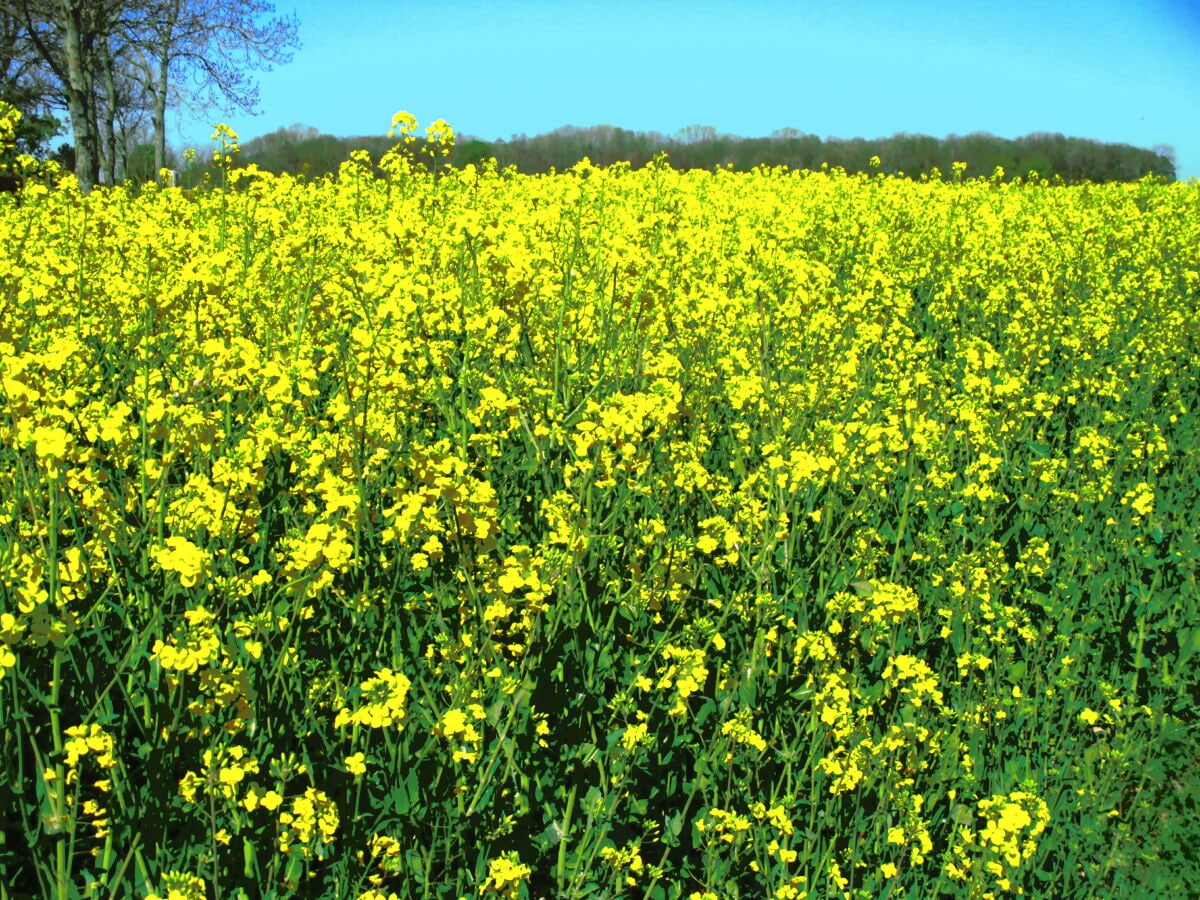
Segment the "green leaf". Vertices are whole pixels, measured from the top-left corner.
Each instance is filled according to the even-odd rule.
[[[244,876],[248,879],[257,881],[259,870],[254,842],[248,837],[243,837],[243,860],[244,864],[243,871]]]
[[[410,770],[406,778],[394,786],[391,795],[391,800],[394,812],[399,815],[404,815],[419,805],[420,795],[420,790],[417,778],[416,768]]]
[[[684,817],[682,812],[676,812],[667,820],[667,832],[674,838],[678,838],[682,831],[684,826]]]
[[[704,724],[717,710],[717,704],[712,698],[706,698],[697,711],[695,717],[695,726],[698,727]]]
[[[1179,646],[1179,652],[1177,662],[1178,667],[1182,669],[1189,659],[1198,652],[1200,652],[1200,627],[1191,629],[1181,627],[1177,632],[1177,639]]]

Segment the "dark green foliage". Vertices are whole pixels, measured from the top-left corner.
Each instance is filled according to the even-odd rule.
[[[791,129],[781,129],[762,139],[719,134],[709,126],[693,126],[670,137],[654,132],[636,132],[605,125],[586,128],[566,126],[539,136],[515,135],[508,141],[463,137],[449,159],[457,167],[495,158],[501,170],[511,165],[524,174],[566,170],[586,157],[600,167],[626,161],[635,169],[646,165],[659,153],[666,152],[675,169],[729,167],[746,172],[758,166],[786,166],[793,169],[841,168],[848,172],[872,171],[871,158],[879,156],[881,172],[911,176],[950,176],[954,162],[966,163],[965,176],[991,176],[999,165],[1006,179],[1036,175],[1044,179],[1059,177],[1067,183],[1133,181],[1148,175],[1176,178],[1172,149],[1160,146],[1152,150],[1040,132],[1011,140],[984,133],[938,138],[901,132],[888,138],[823,139]],[[366,149],[376,161],[395,142],[385,137],[336,138],[300,124],[245,142],[238,162],[278,173],[287,172],[314,177],[334,173],[353,149]]]

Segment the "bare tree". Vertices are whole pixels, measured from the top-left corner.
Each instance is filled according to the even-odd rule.
[[[57,120],[53,114],[60,91],[57,81],[32,44],[26,31],[23,19],[15,10],[0,1],[0,99],[10,103],[22,111],[23,117],[18,130],[17,149],[28,153],[57,130]]]
[[[73,129],[76,174],[85,190],[102,179],[113,183],[122,172],[128,134],[137,128],[142,112],[150,112],[156,171],[166,163],[166,110],[171,101],[254,111],[259,93],[252,73],[289,60],[298,43],[295,19],[273,17],[274,6],[261,0],[0,0],[0,76],[8,78],[16,63],[28,67],[33,60],[45,73],[44,82],[53,86],[54,104],[66,109]]]
[[[125,176],[129,150],[137,140],[145,141],[144,127],[151,103],[135,63],[131,45],[125,31],[110,36],[99,48],[97,59],[101,84],[98,90],[98,120],[100,128],[102,166],[107,182],[112,185]]]
[[[117,29],[122,6],[117,0],[3,0],[0,9],[20,22],[29,45],[56,80],[71,122],[76,158],[76,174],[85,190],[99,180],[101,161],[100,131],[97,118],[98,106],[95,78],[98,70],[100,48]]]
[[[711,143],[717,140],[718,134],[714,126],[694,124],[678,129],[673,138],[679,142],[685,144]]]
[[[128,36],[136,50],[137,67],[151,104],[156,168],[162,168],[166,153],[166,112],[172,90],[181,98],[197,100],[202,105],[254,112],[258,99],[258,88],[251,71],[269,71],[272,66],[290,61],[293,50],[299,46],[295,19],[272,17],[274,5],[258,0],[148,0],[140,4]]]

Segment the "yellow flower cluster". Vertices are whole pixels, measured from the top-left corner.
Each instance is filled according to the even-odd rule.
[[[498,858],[489,861],[486,878],[478,888],[478,895],[511,898],[518,898],[526,880],[533,872],[528,865],[521,863],[519,856],[516,852],[510,852]]]
[[[477,703],[470,703],[465,709],[451,708],[444,713],[439,724],[434,727],[433,733],[449,742],[453,747],[452,760],[457,763],[463,761],[471,763],[476,761],[483,736],[473,723],[485,720],[486,714],[482,706]]]
[[[206,900],[208,894],[206,885],[203,879],[197,876],[176,871],[171,871],[163,874],[160,879],[161,887],[157,890],[147,894],[145,900]]]
[[[340,728],[347,724],[362,725],[377,729],[395,726],[402,729],[406,717],[405,704],[411,683],[409,677],[385,667],[360,683],[360,703],[356,709],[344,708],[338,711],[334,719],[334,727]]]
[[[187,803],[193,804],[213,794],[231,802],[237,801],[240,786],[247,776],[259,772],[258,760],[247,754],[245,747],[235,745],[225,750],[205,750],[202,756],[203,766],[200,771],[188,771],[180,781],[179,793]]]
[[[611,846],[606,846],[600,849],[600,858],[615,870],[624,871],[624,882],[626,886],[631,887],[636,886],[646,869],[646,865],[641,855],[641,847],[636,843],[631,843],[622,848]]]
[[[413,479],[406,486],[402,483],[393,493],[394,502],[384,513],[387,524],[382,533],[384,539],[416,547],[410,558],[413,570],[422,571],[443,558],[447,543],[478,542],[481,549],[490,549],[497,533],[496,514],[497,503],[495,490],[487,480],[476,477],[471,473],[471,464],[453,451],[448,441],[441,440],[428,447],[413,449],[409,463]]]
[[[0,681],[4,678],[5,673],[16,665],[17,661],[16,655],[12,648],[19,642],[26,626],[10,612],[0,613],[0,641],[4,642],[0,646]]]
[[[751,747],[760,754],[767,750],[767,742],[752,726],[752,714],[747,710],[740,710],[735,716],[724,723],[721,729],[721,735],[731,736],[737,744]],[[733,753],[727,753],[726,762],[732,761]]]
[[[578,893],[598,862],[610,886],[657,894],[676,875],[696,896],[912,893],[947,875],[967,894],[1026,889],[1052,849],[1045,796],[1085,797],[1071,757],[1028,770],[1015,738],[1052,734],[1047,755],[1093,745],[1099,776],[1120,781],[1163,686],[1191,686],[1162,656],[1196,649],[1185,597],[1196,413],[1185,347],[1196,340],[1200,229],[1194,186],[1051,185],[798,172],[578,166],[547,177],[444,164],[456,135],[442,120],[424,129],[402,112],[391,123],[398,146],[378,160],[355,152],[334,178],[311,180],[233,168],[237,135],[218,128],[220,189],[32,187],[0,208],[0,666],[10,748],[41,780],[22,805],[55,839],[29,848],[60,885],[81,875],[63,833],[86,821],[106,840],[113,874],[142,814],[185,817],[184,842],[135,876],[163,897],[191,897],[228,888],[229,842],[242,838],[248,873],[287,869],[272,885],[389,899],[457,880],[457,893],[521,897],[548,883]],[[124,768],[136,755],[175,760],[173,782],[138,794]],[[357,830],[382,814],[394,802],[397,838]],[[703,872],[675,851],[688,827],[704,855]],[[647,849],[662,821],[663,873]],[[1130,670],[1097,678],[1094,657]],[[254,843],[272,848],[272,867],[255,863]],[[0,106],[0,142],[15,120]]]
[[[991,885],[1003,892],[1016,891],[1018,869],[1036,852],[1038,837],[1043,834],[1050,822],[1049,808],[1043,799],[1026,791],[1015,791],[1006,795],[995,795],[977,802],[978,814],[984,818],[984,827],[976,830],[965,824],[959,827],[951,853],[954,860],[945,867],[951,878]]]
[[[359,849],[356,855],[360,863],[369,861],[374,870],[366,878],[374,886],[371,890],[359,895],[358,900],[387,900],[396,894],[385,895],[377,889],[383,885],[386,879],[396,874],[402,864],[402,846],[399,840],[387,835],[375,835],[369,840],[367,853]]]
[[[324,857],[326,847],[334,841],[338,830],[339,818],[337,807],[324,792],[310,787],[303,794],[292,799],[290,809],[279,813],[278,820],[280,827],[278,841],[279,851],[285,855],[298,845],[303,858]]]
[[[675,701],[668,713],[673,717],[679,717],[686,714],[688,707],[687,702],[689,698],[703,687],[709,673],[706,663],[705,652],[702,648],[692,649],[668,645],[660,652],[665,664],[658,667],[658,678],[653,687],[658,691],[673,691]]]
[[[153,557],[161,569],[176,573],[179,577],[181,585],[186,588],[193,588],[199,583],[207,568],[210,561],[210,556],[185,537],[173,536],[166,539],[163,547],[152,551]]]
[[[104,769],[110,769],[117,765],[113,755],[114,747],[114,739],[97,724],[85,726],[81,725],[67,728],[64,733],[68,740],[64,743],[65,763],[73,770],[81,758],[89,754],[94,755],[98,766]],[[72,779],[68,776],[68,783]]]
[[[157,640],[152,649],[152,655],[163,668],[172,672],[185,672],[194,674],[203,666],[207,666],[217,659],[222,644],[215,628],[216,616],[202,606],[184,612],[186,627],[182,638],[174,636],[165,641]]]
[[[229,733],[242,732],[256,717],[251,702],[252,693],[245,667],[236,660],[234,649],[221,639],[216,614],[199,605],[184,612],[184,627],[166,640],[156,639],[150,656],[166,671],[168,684],[178,685],[184,681],[194,684],[196,693],[187,705],[188,712],[200,721],[199,726],[181,726],[182,733],[191,735],[208,734],[218,727]],[[272,616],[259,615],[248,620],[237,620],[231,625],[233,633],[243,638],[243,646],[251,658],[261,654],[261,644],[248,636],[272,624]],[[233,710],[234,716],[217,723],[217,719],[224,710]]]
[[[832,633],[841,633],[843,629],[842,620],[849,619],[849,635],[856,640],[861,635],[865,636],[868,650],[875,650],[886,638],[886,629],[899,624],[918,611],[918,597],[912,589],[886,582],[861,584],[855,593],[842,592],[829,599],[825,608],[834,618],[829,628]]]

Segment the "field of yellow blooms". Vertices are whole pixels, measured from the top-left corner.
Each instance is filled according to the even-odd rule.
[[[312,182],[233,168],[227,151],[207,189],[76,189],[70,176],[0,200],[0,898],[196,897],[730,899],[1200,896],[1200,440],[1200,184],[1068,186],[948,175],[929,181],[761,169],[749,174],[582,165],[548,177],[420,165],[422,153],[452,139],[444,126],[422,144],[403,139],[378,165],[358,155],[333,179]]]

